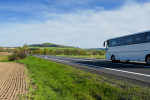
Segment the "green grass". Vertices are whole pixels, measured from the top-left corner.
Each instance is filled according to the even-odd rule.
[[[8,56],[2,55],[4,56],[0,55],[0,62],[3,62],[8,61]]]
[[[29,56],[25,59],[17,61],[26,65],[28,70],[28,73],[32,80],[29,90],[29,94],[27,96],[28,99],[41,100],[148,100],[150,97],[150,91],[144,88],[144,89],[139,87],[126,85],[128,86],[122,86],[114,84],[110,84],[104,80],[108,80],[102,76],[100,76],[88,73],[72,67],[64,65],[38,58],[31,56]]]
[[[83,58],[92,58],[92,55],[57,55],[57,56],[70,57]],[[105,59],[105,55],[93,55],[93,58],[96,59]]]

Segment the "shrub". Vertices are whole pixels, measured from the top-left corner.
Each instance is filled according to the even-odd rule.
[[[9,57],[8,55],[8,60],[11,61],[15,61],[16,60],[16,56],[14,55],[10,55]]]
[[[13,53],[13,55],[11,55],[8,57],[9,61],[13,61],[26,58],[28,54],[29,49],[28,49],[27,45],[25,45],[21,48],[15,49]]]

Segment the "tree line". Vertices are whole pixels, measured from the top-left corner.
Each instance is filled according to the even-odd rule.
[[[0,48],[0,52],[13,52],[13,55],[11,55],[7,58],[11,61],[17,60],[21,59],[26,58],[28,54],[35,55],[105,55],[105,50],[101,50],[85,49],[78,49],[80,48],[76,49],[78,48],[71,49],[69,48],[63,49],[57,48],[59,49],[48,49],[50,50],[46,49],[43,50],[39,48],[31,48],[29,49],[27,44],[26,43],[23,47],[13,48],[14,49],[10,48],[6,48],[8,49],[2,48]]]
[[[99,50],[85,49],[49,49],[51,50],[45,49],[44,50],[38,49],[30,49],[30,54],[35,55],[43,55],[41,54],[48,55],[92,55],[90,54],[95,55],[104,55],[105,54],[105,50]]]
[[[42,44],[37,44],[29,45],[29,47],[52,47],[65,48],[76,48],[74,47],[68,46],[60,45],[49,43],[44,43]]]

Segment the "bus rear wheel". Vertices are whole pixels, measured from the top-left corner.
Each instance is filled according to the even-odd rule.
[[[146,59],[146,62],[149,66],[150,64],[150,57],[149,55]]]
[[[115,60],[115,56],[113,56],[115,55],[111,56],[112,63],[113,62],[117,61]]]

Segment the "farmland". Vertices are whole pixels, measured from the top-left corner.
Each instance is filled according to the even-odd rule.
[[[1,80],[0,85],[0,100],[16,100],[20,98],[25,94],[27,94],[28,88],[28,83],[26,79],[27,78],[26,76],[26,72],[25,74],[26,67],[23,65],[18,63],[12,62],[8,62],[8,56],[12,55],[12,53],[8,52],[0,52],[0,76]]]
[[[1,77],[0,86],[0,100],[17,100],[19,97],[19,95],[22,95],[27,93],[28,84],[26,80],[26,78],[25,69],[26,69],[24,65],[16,63],[3,62],[3,64],[1,61],[0,66],[0,79]]]
[[[12,55],[12,53],[6,52],[0,52],[0,55],[3,56],[7,56]]]
[[[8,56],[11,55],[12,55],[12,53],[4,52],[0,52],[0,62],[4,61],[8,61]]]

